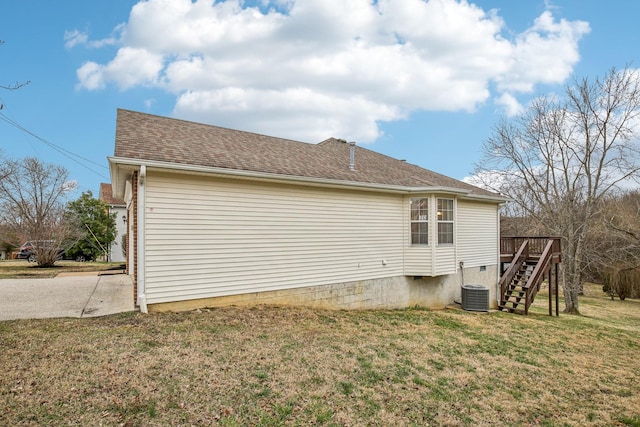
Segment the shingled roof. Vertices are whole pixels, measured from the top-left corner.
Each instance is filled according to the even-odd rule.
[[[192,122],[119,109],[117,115],[115,154],[117,158],[217,168],[239,171],[247,171],[286,176],[358,183],[374,184],[412,188],[422,187],[447,188],[460,190],[474,196],[502,199],[499,195],[457,180],[361,147],[355,147],[355,170],[350,169],[350,146],[342,140],[331,138],[317,144],[312,144]]]
[[[110,183],[101,183],[99,191],[99,199],[105,203],[111,206],[127,206],[124,200],[113,197],[112,186]]]

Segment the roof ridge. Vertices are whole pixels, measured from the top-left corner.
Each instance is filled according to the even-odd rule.
[[[351,145],[345,140],[332,137],[315,144],[186,120],[160,116],[123,109],[118,109],[116,132],[115,157],[134,160],[163,162],[179,165],[191,165],[238,171],[247,171],[313,179],[393,186],[410,189],[423,188],[425,183],[432,187],[463,189],[475,195],[494,197],[499,195],[467,183],[361,146],[355,145],[355,169],[350,164]]]
[[[335,142],[347,143],[348,142],[344,139],[334,137],[330,137],[316,144],[315,145],[319,146]]]
[[[287,141],[295,143],[314,146],[319,144],[285,138],[269,135],[256,132],[236,129],[228,127],[199,122],[173,117],[163,116],[126,109],[121,108],[117,108],[117,112],[123,112],[146,116],[163,120],[171,120],[184,123],[184,124],[200,126],[213,128],[231,132],[258,136],[262,138],[268,138],[280,141]]]

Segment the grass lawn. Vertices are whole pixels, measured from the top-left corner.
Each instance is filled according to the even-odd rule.
[[[56,262],[54,266],[45,268],[39,266],[35,263],[30,263],[26,260],[0,260],[0,279],[17,278],[37,278],[54,277],[61,273],[74,272],[101,271],[115,269],[123,269],[124,263],[95,262],[79,262],[64,260]]]
[[[0,322],[0,425],[211,425],[234,426],[257,425],[318,425],[323,426],[384,425],[540,425],[545,426],[640,425],[640,300],[612,301],[594,285],[580,301],[584,316],[547,317],[545,295],[539,295],[530,317],[503,313],[477,314],[453,310],[337,311],[271,307],[214,309],[182,313],[140,314],[132,313],[101,318],[15,321]]]

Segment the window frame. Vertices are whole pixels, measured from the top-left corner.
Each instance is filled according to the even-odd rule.
[[[419,197],[417,198],[411,198],[410,201],[409,218],[410,216],[409,234],[410,244],[413,246],[429,246],[429,239],[430,235],[429,224],[431,201],[429,197]],[[414,209],[414,203],[426,203],[426,207],[420,206],[416,209]],[[414,233],[414,224],[416,224],[418,229]],[[414,212],[417,213],[417,218],[414,218]],[[417,241],[414,241],[414,236],[417,236]]]
[[[450,246],[454,245],[454,239],[455,235],[454,231],[455,225],[455,202],[453,198],[437,198],[436,203],[437,213],[436,211],[437,233],[437,244],[440,246]],[[446,231],[442,231],[445,227],[440,226],[449,225]],[[448,202],[448,206],[444,206],[443,202]],[[447,236],[446,242],[442,237]]]

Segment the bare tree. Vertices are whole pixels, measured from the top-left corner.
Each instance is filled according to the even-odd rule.
[[[11,90],[15,90],[20,88],[30,83],[30,81],[26,81],[24,82],[16,82],[15,84],[7,85],[0,85],[0,89]],[[2,110],[4,106],[4,105],[0,103],[0,110]],[[4,44],[4,40],[0,40],[0,45]]]
[[[8,160],[0,164],[0,176],[5,176],[0,182],[0,211],[2,215],[2,221],[10,231],[28,241],[35,242],[37,262],[41,266],[52,266],[57,260],[61,250],[61,244],[68,237],[71,230],[65,220],[65,198],[67,193],[74,188],[75,184],[68,181],[68,171],[63,167],[44,163],[36,158],[26,158],[20,161]]]
[[[623,300],[627,295],[632,297],[640,295],[640,224],[640,191],[636,190],[605,198],[606,209],[602,209],[601,219],[589,235],[586,243],[587,251],[591,255],[588,263],[589,271],[598,281],[602,281],[612,297],[617,295]]]
[[[551,234],[562,238],[563,260],[563,288],[565,299],[565,313],[579,313],[578,296],[582,288],[584,267],[588,258],[584,244],[589,231],[599,217],[600,209],[607,209],[601,200],[624,183],[637,178],[640,168],[640,145],[637,128],[640,111],[640,76],[637,70],[626,69],[619,71],[612,69],[603,78],[575,80],[573,85],[566,87],[564,98],[544,97],[535,100],[524,114],[512,120],[503,120],[495,126],[493,134],[483,146],[484,155],[481,163],[476,166],[476,177],[484,185],[511,197],[520,209]]]
[[[13,172],[10,167],[11,165],[5,160],[3,151],[0,148],[0,164],[4,164],[4,167],[0,168],[0,181],[1,181],[6,177]]]
[[[0,203],[0,248],[4,249],[8,252],[16,247],[16,236],[4,221],[5,214],[4,216],[3,206]],[[9,175],[13,172],[10,167],[10,165],[5,159],[2,150],[0,150],[0,164],[5,166],[0,167],[0,183]]]
[[[524,236],[541,236],[546,234],[546,230],[542,228],[538,222],[533,218],[517,204],[511,202],[502,206],[500,213],[500,232],[501,236],[511,236],[515,237]]]

